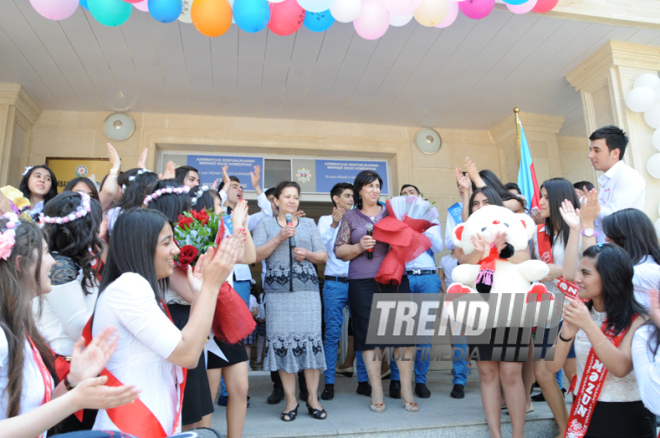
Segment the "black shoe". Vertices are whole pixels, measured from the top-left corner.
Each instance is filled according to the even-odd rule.
[[[426,384],[422,383],[416,383],[415,390],[416,395],[421,398],[430,398],[431,394],[431,393]]]
[[[561,389],[563,397],[564,398],[565,398],[567,391],[567,390],[563,388]]]
[[[270,395],[267,400],[268,405],[269,404],[277,404],[283,400],[285,395],[282,388],[279,388],[275,387]]]
[[[299,399],[302,400],[307,401],[309,395],[307,390],[300,390],[299,393]]]
[[[460,399],[464,398],[465,394],[464,393],[464,385],[456,384],[455,384],[450,394],[451,397],[456,399]]]
[[[399,399],[401,398],[400,393],[401,388],[400,381],[398,380],[391,380],[390,383],[389,391],[390,397],[395,399]]]
[[[325,420],[327,417],[327,413],[324,409],[320,409],[322,410],[312,408],[307,402],[306,406],[308,410],[308,413],[314,418],[320,420]]]
[[[543,393],[541,393],[531,397],[531,400],[534,402],[544,402],[545,400]]]
[[[293,421],[296,418],[299,406],[299,404],[298,404],[295,409],[288,412],[285,412],[281,413],[281,420],[287,422]],[[287,418],[284,417],[289,417]]]
[[[220,396],[218,399],[218,405],[221,406],[226,407],[228,403],[228,396]]]
[[[334,384],[326,384],[324,390],[321,395],[321,399],[326,400],[332,400],[334,397]]]
[[[358,386],[356,390],[356,393],[362,395],[370,397],[371,396],[372,388],[369,382],[358,382]]]

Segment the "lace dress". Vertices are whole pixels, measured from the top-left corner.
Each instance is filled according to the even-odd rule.
[[[288,373],[294,373],[304,369],[326,369],[322,339],[322,314],[318,278],[314,264],[307,260],[298,263],[294,258],[287,240],[276,248],[266,260],[266,271],[263,288],[267,298],[266,313],[266,355],[264,361],[264,370],[273,371],[283,370]],[[314,252],[326,252],[320,233],[313,220],[308,218],[299,218],[295,238],[296,246]],[[261,219],[254,232],[253,239],[256,247],[262,246],[278,234],[282,228],[275,217]]]

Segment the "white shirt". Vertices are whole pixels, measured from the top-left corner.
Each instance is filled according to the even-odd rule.
[[[438,268],[443,270],[445,277],[444,281],[446,286],[453,284],[452,273],[453,269],[458,265],[458,260],[449,254],[441,258]]]
[[[660,416],[660,348],[654,356],[648,345],[648,341],[655,331],[653,327],[649,325],[642,325],[635,333],[633,338],[631,350],[635,375],[637,380],[640,395],[645,407],[655,414]],[[655,347],[654,340],[651,345]]]
[[[154,292],[146,279],[135,273],[125,273],[112,283],[99,296],[92,328],[93,336],[97,336],[103,328],[110,326],[116,327],[119,335],[118,348],[105,366],[123,385],[134,385],[141,390],[140,399],[159,421],[168,436],[176,432],[173,427],[179,403],[178,384],[183,377],[181,368],[167,361],[169,357],[182,339],[181,333],[162,310],[155,298]],[[99,410],[93,430],[120,430],[108,416],[105,410]]]
[[[334,247],[340,225],[336,228],[332,228],[331,225],[333,221],[332,215],[328,215],[319,217],[318,228],[320,233],[328,255],[328,259],[326,263],[325,272],[326,277],[348,277],[349,262],[342,261],[337,258],[334,252]]]
[[[272,217],[273,215],[271,203],[263,191],[257,198],[258,205],[260,209],[260,212],[249,215],[247,221],[248,231],[253,232],[260,220],[266,217]],[[249,265],[243,264],[235,264],[232,272],[237,281],[248,281],[252,280],[252,277]],[[221,190],[219,192],[223,207],[227,199],[227,194]]]
[[[448,250],[456,249],[452,239],[452,235],[457,224],[452,215],[448,213],[447,214],[446,227],[445,232],[445,236],[444,240],[445,246]],[[461,201],[460,205],[463,207],[463,203]]]
[[[20,406],[20,414],[24,414],[33,410],[41,406],[45,395],[45,387],[42,375],[39,366],[34,359],[31,346],[26,338],[24,348],[24,356],[23,375],[22,394]],[[9,355],[8,342],[4,330],[0,329],[0,420],[6,419],[9,406],[9,395],[7,389],[8,382],[9,364],[8,365]]]
[[[647,256],[634,266],[634,271],[633,282],[635,298],[641,304],[648,310],[650,310],[648,291],[652,289],[655,290],[660,287],[660,266],[652,256]]]
[[[606,172],[599,177],[598,181],[601,186],[599,192],[599,201],[601,205],[600,213],[595,222],[595,229],[600,233],[597,237],[598,243],[605,243],[605,235],[603,231],[603,219],[615,212],[628,208],[634,208],[644,211],[646,195],[646,182],[642,176],[634,169],[625,164],[623,161],[619,161]]]
[[[30,216],[34,217],[34,215],[39,214],[43,212],[44,204],[45,204],[44,201],[39,201],[35,206],[30,208],[29,212]]]
[[[424,252],[415,259],[407,263],[405,267],[406,270],[436,270],[436,265],[434,257],[428,254],[428,252]],[[437,219],[432,223],[437,224],[424,232],[424,235],[428,237],[432,245],[430,249],[434,253],[442,252],[443,246],[441,227]]]

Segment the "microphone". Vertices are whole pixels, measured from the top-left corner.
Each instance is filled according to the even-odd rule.
[[[366,230],[366,234],[371,237],[372,237],[373,229],[373,225],[369,223],[368,222],[365,226]],[[367,257],[370,261],[373,257],[373,248],[367,250]]]
[[[285,215],[285,219],[288,227],[289,226],[293,226],[292,221],[292,215],[288,213],[286,214]],[[295,241],[295,236],[293,236],[289,238],[290,247],[294,247],[296,246]]]

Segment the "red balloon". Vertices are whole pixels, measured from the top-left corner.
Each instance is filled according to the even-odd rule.
[[[550,11],[558,4],[559,0],[538,0],[536,6],[531,10],[534,12],[541,13],[545,13]]]
[[[305,10],[298,4],[297,0],[285,0],[279,3],[270,3],[271,15],[268,25],[268,28],[274,33],[281,36],[286,36],[294,33],[300,28],[304,21],[305,15]]]

